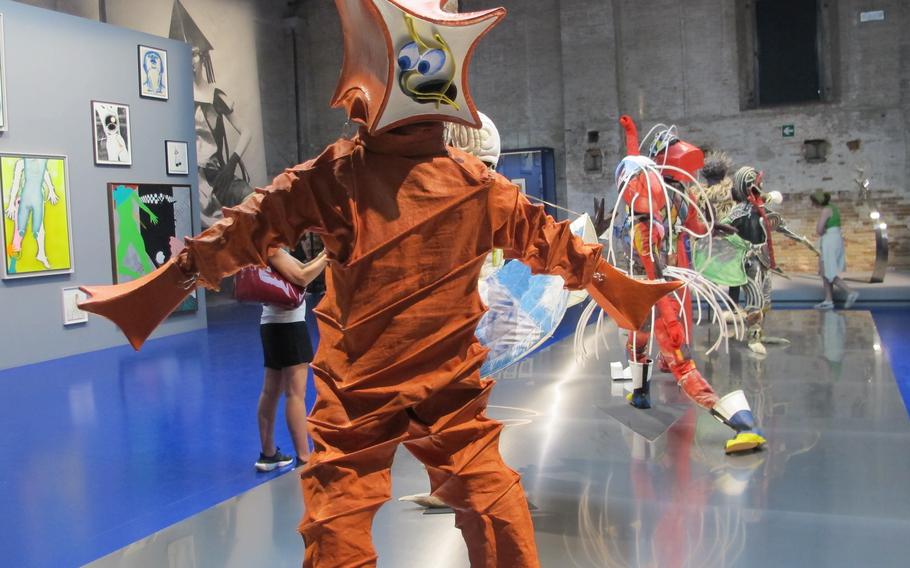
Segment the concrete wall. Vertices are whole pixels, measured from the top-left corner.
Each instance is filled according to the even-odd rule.
[[[6,96],[9,130],[0,135],[0,153],[65,155],[68,159],[68,194],[74,273],[0,281],[0,300],[4,321],[0,335],[0,369],[127,343],[120,332],[107,320],[91,316],[88,323],[63,327],[61,289],[86,284],[107,284],[112,282],[111,244],[107,182],[165,183],[193,186],[195,196],[195,178],[166,176],[163,140],[194,140],[190,49],[185,44],[4,0],[0,0],[4,23]],[[133,164],[129,167],[95,166],[93,162],[91,100],[112,101],[129,105]],[[165,102],[139,98],[137,62],[137,44],[150,44],[167,49],[170,69],[169,100]],[[169,335],[206,327],[204,307],[198,313],[177,315],[164,322],[156,335]],[[195,167],[195,152],[190,152],[191,168]]]
[[[863,245],[872,234],[860,217],[869,211],[852,205],[858,166],[873,176],[873,188],[891,210],[886,215],[895,248],[894,266],[910,267],[910,232],[902,207],[910,207],[910,196],[904,182],[910,170],[906,133],[910,124],[910,43],[903,29],[910,25],[910,8],[899,0],[844,0],[828,2],[834,36],[826,41],[832,53],[833,102],[741,111],[738,3],[724,0],[540,0],[533,2],[514,0],[461,0],[462,12],[504,4],[510,16],[484,40],[475,55],[471,81],[477,105],[498,123],[506,147],[552,146],[557,152],[559,199],[576,211],[591,211],[594,196],[612,196],[612,170],[623,148],[617,118],[628,112],[646,129],[657,122],[675,122],[684,137],[707,148],[725,149],[738,164],[754,164],[766,172],[767,186],[787,194],[783,210],[795,228],[810,232],[815,213],[804,196],[819,187],[836,193],[856,223],[848,251],[853,269],[866,268],[871,262]],[[340,134],[344,121],[343,113],[327,109],[341,63],[340,28],[332,2],[303,1],[297,31],[299,42],[304,155],[312,155]],[[803,141],[820,138],[831,142],[831,153],[826,163],[810,164],[803,158]],[[590,151],[604,154],[602,172],[584,172],[584,156]],[[795,249],[784,254],[800,270],[815,265],[809,254]],[[859,24],[859,10],[885,10],[886,21]],[[785,139],[780,133],[784,124],[794,124],[797,136]],[[599,132],[599,142],[588,143],[588,132]],[[861,143],[855,151],[846,146],[854,139]]]

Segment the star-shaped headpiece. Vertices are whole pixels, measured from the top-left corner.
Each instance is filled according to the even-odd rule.
[[[504,7],[473,13],[449,13],[441,9],[446,0],[335,0],[341,18],[344,38],[344,64],[332,106],[345,108],[351,120],[364,124],[371,133],[376,134],[409,123],[425,121],[448,121],[479,127],[481,122],[468,87],[468,67],[477,41],[506,15]]]

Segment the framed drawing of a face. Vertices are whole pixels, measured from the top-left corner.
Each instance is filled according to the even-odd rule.
[[[140,97],[164,100],[168,100],[168,81],[167,52],[161,49],[143,45],[138,45],[138,57],[140,88]]]
[[[123,104],[92,101],[93,126],[94,134],[94,156],[96,165],[131,165],[131,132],[129,120],[129,107]]]

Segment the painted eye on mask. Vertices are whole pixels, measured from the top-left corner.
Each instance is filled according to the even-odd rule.
[[[397,61],[400,68],[404,71],[409,71],[414,69],[420,61],[420,55],[418,45],[414,42],[410,42],[401,48],[399,52]]]
[[[446,63],[446,55],[444,51],[439,49],[432,49],[427,51],[421,56],[416,68],[421,75],[432,75],[440,71]]]

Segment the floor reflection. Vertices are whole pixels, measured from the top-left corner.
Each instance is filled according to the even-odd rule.
[[[770,442],[765,452],[728,458],[721,449],[728,429],[684,399],[669,375],[655,375],[654,398],[672,416],[660,432],[644,436],[646,415],[618,413],[609,378],[609,362],[623,356],[618,349],[587,365],[574,364],[571,339],[553,345],[520,366],[506,371],[493,396],[491,414],[518,426],[505,429],[502,447],[507,462],[521,472],[532,503],[542,566],[557,568],[670,567],[905,566],[910,550],[910,495],[905,479],[910,467],[910,423],[888,364],[884,364],[874,323],[867,312],[774,311],[767,322],[766,333],[791,339],[788,347],[770,347],[767,357],[757,357],[740,344],[700,362],[719,393],[743,387]],[[132,565],[182,566],[299,566],[301,543],[294,531],[301,511],[296,476],[286,475],[93,564],[95,568]],[[381,568],[467,567],[467,559],[451,515],[424,515],[412,505],[392,501],[379,511],[374,529]],[[425,490],[425,471],[405,452],[399,453],[394,468],[396,496]]]

